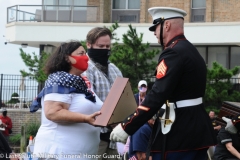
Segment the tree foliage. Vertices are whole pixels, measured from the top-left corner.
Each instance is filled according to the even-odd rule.
[[[33,52],[32,54],[29,54],[25,52],[21,49],[20,50],[20,55],[23,61],[27,67],[28,67],[29,71],[20,70],[21,73],[23,77],[28,77],[26,76],[33,77],[38,82],[46,82],[44,81],[48,78],[47,77],[43,70],[44,65],[46,60],[49,56],[51,54],[45,53],[47,52],[42,52],[41,55],[37,55]]]
[[[11,98],[7,103],[13,103],[11,104],[18,103],[20,102],[18,98],[12,98],[15,97],[19,97],[19,94],[17,93],[12,93]]]
[[[207,82],[204,100],[207,106],[211,106],[213,107],[220,108],[221,105],[223,101],[231,101],[240,102],[240,92],[233,89],[233,85],[234,85],[231,81],[232,76],[236,75],[238,72],[240,67],[237,66],[232,69],[229,69],[229,70],[223,67],[223,66],[216,62],[213,62],[213,66],[212,69],[208,69],[207,74]]]
[[[113,44],[111,49],[111,53],[110,60],[113,63],[120,69],[123,74],[123,76],[129,78],[132,87],[134,91],[136,91],[138,82],[143,79],[148,81],[148,83],[153,76],[153,73],[158,62],[153,60],[153,59],[159,52],[159,50],[151,49],[149,43],[144,44],[142,41],[143,37],[143,33],[138,34],[135,28],[133,28],[130,24],[129,26],[129,30],[122,36],[123,44],[119,44],[117,39],[114,40],[116,40]],[[115,25],[113,29],[113,31],[114,31],[119,27],[116,22]]]

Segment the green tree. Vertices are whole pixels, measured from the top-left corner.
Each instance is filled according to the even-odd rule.
[[[11,104],[18,103],[20,102],[18,98],[12,98],[15,97],[19,97],[19,94],[14,92],[13,94],[12,92],[11,99],[6,103],[13,103]]]
[[[206,106],[214,108],[215,107],[219,109],[223,101],[231,101],[240,102],[240,92],[238,91],[233,90],[233,85],[230,80],[232,76],[236,75],[238,72],[240,67],[237,66],[232,69],[229,69],[229,70],[223,67],[223,66],[216,62],[213,62],[213,66],[212,69],[208,69],[207,74],[207,82],[204,100],[206,105]]]
[[[80,41],[80,42],[87,53],[87,46],[86,41]]]
[[[144,44],[143,42],[142,44],[143,33],[138,34],[135,28],[134,28],[130,25],[129,24],[129,29],[125,35],[124,33],[122,38],[123,42],[124,43],[120,45],[117,40],[113,44],[111,50],[111,52],[110,61],[114,63],[122,72],[124,77],[130,78],[129,79],[132,87],[134,91],[136,91],[139,80],[143,79],[149,81],[153,77],[153,73],[158,62],[153,60],[153,59],[159,52],[159,50],[151,49],[149,43]],[[119,27],[115,25],[113,29],[115,30]]]
[[[44,83],[47,78],[47,77],[43,70],[44,65],[46,60],[49,56],[51,54],[45,53],[47,52],[42,52],[41,55],[37,55],[33,52],[32,54],[29,54],[25,52],[21,49],[20,50],[20,55],[23,60],[23,61],[28,68],[29,70],[29,72],[22,70],[20,70],[21,73],[23,77],[28,77],[26,76],[33,77],[37,82]]]
[[[118,28],[120,27],[118,23],[116,22],[109,27],[107,28],[111,31],[112,35],[112,39],[115,40],[116,43],[119,39],[117,38],[117,34],[115,32],[117,29]]]

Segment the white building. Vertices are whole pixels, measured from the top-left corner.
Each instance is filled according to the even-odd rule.
[[[110,8],[112,17],[117,17],[117,12],[122,13],[125,17],[118,19],[124,23],[119,23],[120,26],[116,32],[121,44],[122,34],[127,32],[129,23],[136,28],[138,33],[143,33],[143,42],[149,42],[152,47],[160,47],[154,34],[147,29],[152,23],[140,23],[131,22],[131,17],[127,17],[130,13],[138,15],[141,9],[123,10],[115,9],[117,1],[118,0],[99,0],[99,6],[89,6],[90,0],[43,0],[43,6],[14,6],[8,8],[8,22],[6,25],[6,41],[9,43],[24,45],[40,48],[40,52],[44,50],[51,52],[53,48],[64,42],[71,40],[85,40],[87,33],[91,28],[99,26],[101,27],[106,26],[111,26],[113,23],[99,23],[104,22],[104,18],[101,18],[102,15],[106,14],[104,9],[109,6],[114,6]],[[235,66],[240,66],[240,22],[217,22],[193,23],[189,22],[185,24],[185,35],[187,39],[195,45],[205,60],[209,67],[211,67],[213,61],[217,61],[225,67],[228,68],[232,68]],[[113,5],[109,4],[101,4],[105,2],[115,3]],[[137,3],[133,5],[141,5]],[[98,0],[92,0],[93,2]],[[129,6],[132,5],[128,3]]]

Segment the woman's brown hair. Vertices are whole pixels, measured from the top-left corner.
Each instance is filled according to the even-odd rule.
[[[72,52],[73,52],[81,46],[83,45],[78,41],[70,41],[72,42],[63,43],[58,47],[57,47],[56,51],[52,54],[50,56],[47,60],[46,64],[44,68],[45,73],[48,75],[58,71],[62,71],[69,72],[71,68],[71,64],[68,60],[68,56],[72,54]]]

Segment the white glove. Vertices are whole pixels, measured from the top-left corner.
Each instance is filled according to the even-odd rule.
[[[123,129],[121,125],[122,124],[118,124],[113,130],[110,135],[110,140],[113,141],[117,142],[121,142],[125,144],[128,137],[128,135]]]
[[[227,124],[225,128],[225,130],[232,134],[236,134],[237,133],[237,129],[233,124],[231,119],[224,117],[222,117],[222,118]]]

